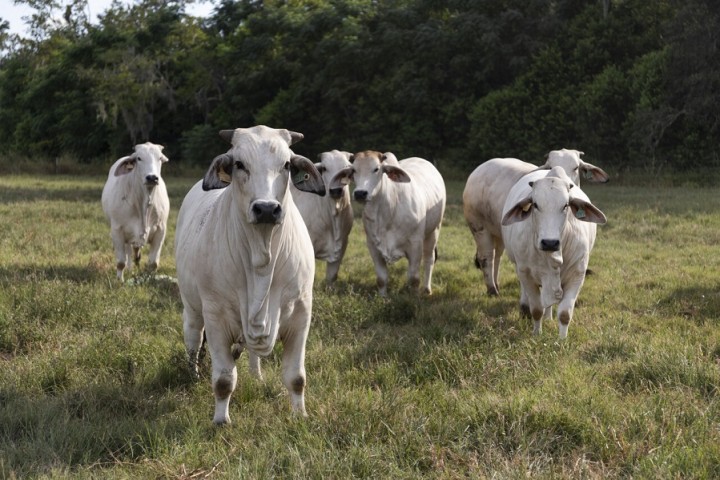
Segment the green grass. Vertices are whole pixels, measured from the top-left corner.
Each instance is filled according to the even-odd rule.
[[[239,384],[231,403],[232,425],[219,429],[211,424],[213,405],[207,361],[198,383],[186,372],[179,298],[175,284],[158,281],[122,286],[116,281],[111,243],[99,199],[105,177],[35,176],[0,177],[0,385],[0,478],[451,478],[468,477],[521,478],[717,478],[720,474],[720,276],[720,193],[719,189],[634,187],[622,185],[592,186],[585,189],[610,220],[599,229],[587,279],[566,342],[557,343],[557,325],[547,322],[542,335],[533,338],[531,322],[520,318],[517,306],[519,286],[507,258],[501,264],[500,297],[487,298],[480,273],[473,265],[474,245],[461,213],[462,182],[448,182],[449,203],[440,240],[433,295],[425,299],[405,290],[406,261],[391,266],[390,299],[377,298],[372,267],[358,217],[336,288],[324,288],[324,264],[317,264],[313,320],[307,347],[307,419],[293,418],[280,377],[280,347],[263,363],[265,381],[250,378],[244,355],[239,362]],[[175,277],[172,242],[178,205],[195,178],[167,178],[172,208],[170,227],[159,273]]]

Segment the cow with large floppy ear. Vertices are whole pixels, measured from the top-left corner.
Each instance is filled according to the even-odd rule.
[[[116,167],[114,174],[116,176],[120,176],[128,174],[132,172],[136,166],[138,157],[137,153],[134,153],[131,155],[123,158],[122,162]]]
[[[571,175],[572,181],[579,182],[580,177],[593,183],[607,183],[609,180],[609,175],[602,169],[588,162],[583,161],[580,157],[585,153],[578,150],[566,150],[564,149],[559,152],[567,152],[574,153],[573,157],[577,160],[577,171],[578,169],[577,179],[574,178],[571,171],[568,171],[568,175]],[[552,162],[550,158],[553,153],[557,153],[557,151],[551,151],[546,156],[546,161],[544,165],[538,167],[538,169],[549,170],[554,166],[562,166],[565,168],[572,168],[565,162]]]
[[[397,157],[391,152],[384,152],[380,158],[382,171],[391,181],[399,183],[407,183],[411,181],[411,179],[403,169],[399,167]]]
[[[568,203],[575,218],[581,221],[602,224],[606,224],[606,217],[603,212],[596,207],[591,203],[572,195],[574,184],[569,184],[570,197]],[[531,194],[517,203],[504,215],[501,224],[506,226],[523,221],[530,217],[534,202]],[[535,182],[528,182],[531,188]]]
[[[300,190],[322,196],[325,196],[325,186],[320,173],[310,160],[299,155],[293,154],[290,159],[290,174],[293,185]],[[233,158],[230,154],[226,153],[215,157],[204,177],[202,187],[206,191],[228,187],[232,180],[232,173],[235,163]],[[289,146],[303,139],[303,134],[286,130],[279,130],[285,136]],[[221,130],[220,137],[231,143],[235,130]]]
[[[214,158],[203,179],[202,187],[204,191],[225,188],[232,182],[232,172],[234,161],[231,155],[225,153]]]
[[[328,187],[330,191],[341,189],[352,181],[354,172],[353,166],[349,166],[338,171],[332,178]],[[350,155],[350,162],[354,161],[354,155]]]
[[[320,196],[324,196],[326,192],[325,185],[321,174],[313,163],[308,159],[302,156],[294,154],[290,160],[290,168],[291,180],[296,189],[303,191],[316,194]]]

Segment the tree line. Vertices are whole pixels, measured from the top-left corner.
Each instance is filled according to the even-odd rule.
[[[13,36],[0,18],[0,152],[50,158],[68,154],[88,163],[124,155],[137,143],[149,141],[167,146],[165,152],[173,161],[202,166],[226,148],[216,134],[221,129],[262,124],[299,131],[306,135],[295,151],[310,156],[333,148],[356,151],[369,148],[428,158],[444,166],[467,170],[491,157],[512,156],[539,163],[547,151],[562,147],[581,149],[592,162],[613,169],[679,170],[720,164],[720,6],[713,0],[222,0],[207,19],[185,14],[190,0],[143,0],[134,4],[114,3],[93,23],[87,17],[87,0],[19,0],[33,7],[29,37]]]

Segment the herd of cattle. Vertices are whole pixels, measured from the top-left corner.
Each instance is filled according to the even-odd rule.
[[[430,294],[432,273],[447,196],[442,176],[430,162],[416,157],[399,160],[390,152],[365,151],[354,154],[335,150],[321,154],[317,164],[295,153],[289,148],[304,135],[283,129],[258,126],[219,132],[231,145],[230,150],[214,159],[204,176],[186,194],[178,214],[175,242],[177,278],[183,305],[183,332],[191,370],[196,374],[204,337],[212,359],[212,386],[215,398],[214,423],[229,423],[229,399],[237,384],[236,358],[247,348],[251,373],[261,377],[259,357],[269,355],[279,337],[283,344],[282,380],[289,393],[293,411],[304,416],[305,346],[310,324],[316,258],[327,262],[326,282],[336,281],[354,219],[348,184],[355,183],[352,199],[364,205],[362,217],[367,245],[374,264],[379,295],[387,296],[388,264],[407,257],[409,287],[420,288],[420,270],[423,263],[422,293]],[[579,187],[581,174],[591,181],[606,182],[609,176],[602,170],[580,159],[581,152],[566,149],[550,152],[546,164],[540,167],[512,158],[492,159],[480,165],[468,178],[463,195],[464,214],[477,246],[475,261],[483,273],[488,294],[498,295],[498,265],[504,250],[515,265],[521,286],[520,311],[534,320],[534,333],[540,333],[543,318],[550,318],[556,304],[561,339],[566,337],[575,302],[583,283],[598,224],[607,220]],[[162,153],[163,146],[147,143],[136,146],[133,154],[114,162],[102,193],[102,207],[109,220],[119,280],[132,264],[139,265],[142,246],[149,244],[148,268],[156,270],[167,229],[169,201],[160,166],[169,160]]]

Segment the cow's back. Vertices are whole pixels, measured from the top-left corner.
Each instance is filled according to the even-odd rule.
[[[494,236],[501,237],[501,223],[504,204],[510,190],[521,177],[538,168],[534,165],[514,158],[494,158],[483,163],[474,170],[468,178],[463,194],[463,205],[465,220],[473,226],[481,225]]]
[[[439,226],[442,220],[446,203],[446,191],[444,181],[440,173],[431,162],[417,157],[413,157],[399,161],[399,166],[410,176],[413,194],[417,196],[423,200],[425,211],[425,229],[426,233],[433,230]]]
[[[106,217],[110,220],[114,213],[121,206],[122,198],[127,196],[129,192],[131,175],[116,176],[115,171],[117,167],[125,158],[120,158],[111,167],[106,181],[103,188],[101,196],[101,204]]]

